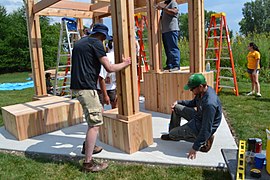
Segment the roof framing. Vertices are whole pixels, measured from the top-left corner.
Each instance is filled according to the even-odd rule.
[[[107,17],[111,15],[110,0],[98,0],[94,3],[90,3],[91,0],[89,0],[89,3],[85,2],[81,2],[72,0],[41,0],[34,4],[33,9],[33,13],[38,15],[51,16],[64,16],[80,18],[86,18],[103,17]],[[146,1],[144,0],[134,0],[135,13],[142,12],[146,12]],[[178,4],[188,3],[187,2],[188,0],[176,0]],[[155,2],[159,3],[165,0],[158,0]]]

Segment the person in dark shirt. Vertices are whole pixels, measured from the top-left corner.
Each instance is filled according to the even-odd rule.
[[[130,65],[131,62],[130,57],[126,58],[122,58],[122,62],[117,64],[110,64],[108,59],[102,42],[106,39],[110,39],[110,36],[108,34],[108,29],[105,25],[101,24],[95,24],[89,36],[81,39],[75,43],[72,53],[71,83],[71,88],[74,95],[75,95],[82,106],[84,112],[85,118],[88,124],[88,129],[86,133],[85,146],[85,160],[83,164],[83,171],[88,172],[95,172],[100,171],[108,167],[108,163],[100,163],[93,160],[92,156],[95,146],[97,136],[99,128],[103,123],[102,113],[103,109],[100,103],[99,98],[97,91],[97,82],[102,64],[107,72],[115,72],[125,68]]]
[[[208,152],[211,148],[214,138],[213,134],[215,133],[221,122],[222,116],[222,109],[220,101],[216,93],[213,88],[207,85],[205,78],[202,74],[194,74],[189,77],[188,84],[184,86],[184,89],[192,91],[195,96],[193,100],[182,100],[176,101],[171,105],[172,111],[171,118],[169,128],[169,134],[165,134],[161,136],[161,140],[169,140],[176,141],[183,140],[194,143],[191,149],[188,154],[188,159],[195,159],[197,151]],[[188,122],[181,126],[181,118],[185,118]]]
[[[53,86],[51,82],[51,73],[47,72],[45,75],[46,80],[46,84],[47,94],[53,94]]]

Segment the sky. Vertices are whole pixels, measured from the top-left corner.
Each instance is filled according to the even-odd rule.
[[[244,7],[244,3],[252,1],[253,0],[205,0],[205,8],[207,11],[224,12],[226,13],[226,18],[228,26],[231,31],[232,29],[234,33],[239,31],[239,26],[238,24],[243,17],[242,14],[242,8]],[[8,13],[9,13],[15,10],[23,5],[23,0],[0,0],[0,5],[4,6],[6,9]],[[186,4],[178,6],[181,13],[187,13],[187,4]],[[108,18],[104,20],[104,23],[110,27],[111,27],[110,22]],[[91,21],[84,20],[84,25],[88,26],[89,27],[91,23]],[[53,19],[53,21],[60,21],[59,18],[55,18],[57,19]],[[89,0],[84,0],[85,2],[89,2]],[[111,29],[110,32],[112,32]]]

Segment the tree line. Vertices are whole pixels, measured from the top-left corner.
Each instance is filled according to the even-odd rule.
[[[24,71],[31,71],[31,66],[26,19],[25,8],[22,7],[8,14],[4,6],[0,6],[0,73]],[[266,33],[270,32],[270,0],[257,0],[245,3],[242,9],[243,19],[239,22],[240,28],[240,35],[245,37],[254,34]],[[55,67],[56,61],[60,27],[60,23],[50,24],[50,17],[41,16],[40,19],[42,42],[45,70],[51,67]],[[180,37],[188,40],[188,13],[182,13],[179,15]],[[206,31],[209,24],[211,15],[214,11],[205,11],[205,25]],[[232,31],[229,32],[232,38]]]

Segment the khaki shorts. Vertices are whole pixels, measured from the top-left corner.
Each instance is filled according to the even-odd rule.
[[[102,110],[103,110],[102,106],[100,103],[98,94],[96,90],[72,90],[73,94],[75,95],[82,106],[86,121],[87,122],[89,127],[98,126],[103,124]]]

